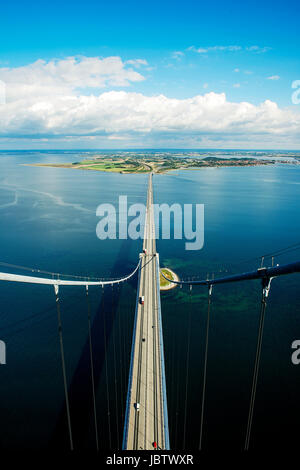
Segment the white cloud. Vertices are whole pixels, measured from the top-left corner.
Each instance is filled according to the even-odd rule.
[[[262,47],[255,45],[247,47],[246,46],[246,50],[252,52],[258,53],[258,54],[267,52],[271,50],[273,48],[266,46]]]
[[[39,60],[31,64],[14,68],[4,67],[0,68],[0,77],[7,85],[11,91],[15,89],[26,94],[33,90],[48,94],[51,88],[55,88],[56,94],[59,90],[63,95],[67,89],[86,88],[101,88],[109,86],[127,86],[132,82],[138,82],[144,80],[144,77],[127,65],[139,66],[148,64],[144,59],[136,59],[131,61],[123,62],[120,57],[114,56],[105,58],[80,56],[82,57],[68,57],[64,59],[53,59],[49,61]]]
[[[241,84],[239,83],[235,83],[234,85],[233,83],[233,88],[240,88],[241,86]]]
[[[250,147],[257,141],[269,141],[273,145],[277,142],[291,142],[300,143],[300,114],[298,110],[284,109],[279,108],[276,103],[268,100],[258,105],[245,102],[229,102],[225,94],[211,92],[185,99],[172,99],[163,95],[151,96],[125,91],[107,91],[101,93],[97,88],[122,84],[126,86],[132,82],[140,81],[144,78],[119,58],[114,57],[105,59],[71,58],[60,61],[54,60],[49,62],[39,61],[24,67],[0,69],[0,76],[7,84],[7,103],[0,106],[0,139],[66,139],[70,141],[95,137],[113,141],[135,142],[160,141],[170,146],[170,142],[221,141],[250,142]]]
[[[214,46],[204,47],[199,47],[191,46],[186,49],[188,51],[192,51],[201,54],[206,54],[210,52],[214,52],[218,51],[223,52],[232,52],[243,51],[252,52],[258,54],[267,52],[271,50],[271,48],[266,46],[262,47],[256,45],[245,47],[243,47],[239,45],[231,45],[223,46],[218,45]]]
[[[179,60],[185,55],[184,52],[180,51],[174,51],[172,54],[172,58],[178,60]]]
[[[253,72],[249,70],[244,70],[243,73],[247,75],[249,75],[253,74]],[[238,73],[242,71],[238,68],[235,68],[234,71],[236,73]]]
[[[268,80],[275,80],[275,81],[280,79],[280,76],[276,75],[271,76],[267,77]]]
[[[148,64],[148,62],[144,59],[130,59],[125,62],[125,64],[129,64],[134,66],[135,67],[140,68],[142,66],[147,66]]]
[[[187,51],[191,51],[199,53],[206,53],[208,52],[208,48],[196,48],[195,46],[191,46],[187,48]]]
[[[187,50],[196,52],[200,54],[204,54],[209,52],[212,51],[227,51],[232,52],[241,50],[243,48],[240,46],[234,45],[230,45],[228,46],[218,46],[204,47],[200,47],[190,46]]]
[[[25,97],[17,101],[11,102],[0,108],[0,117],[2,124],[0,131],[1,136],[23,136],[48,137],[60,135],[66,136],[91,135],[104,135],[129,133],[133,135],[164,134],[172,135],[217,134],[236,136],[275,135],[293,135],[298,141],[300,133],[300,114],[287,110],[280,109],[274,102],[266,101],[258,106],[245,102],[235,103],[227,101],[225,94],[217,94],[213,92],[187,99],[172,99],[163,95],[155,96],[145,96],[139,93],[120,91],[109,91],[96,96],[75,95],[42,97],[38,100],[31,97]]]

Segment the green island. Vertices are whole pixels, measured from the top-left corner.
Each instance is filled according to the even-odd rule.
[[[75,169],[80,170],[111,172],[126,174],[142,174],[151,172],[156,173],[165,173],[173,170],[194,169],[198,169],[214,167],[231,167],[268,165],[275,164],[276,160],[267,157],[263,159],[254,158],[247,156],[229,156],[225,158],[215,155],[204,156],[202,155],[187,155],[184,153],[175,155],[167,152],[159,154],[145,154],[141,153],[131,155],[119,153],[113,155],[109,154],[93,155],[74,163],[51,163],[47,164],[39,163],[29,165],[32,166]]]
[[[179,279],[177,275],[171,269],[167,268],[162,268],[160,271],[160,290],[169,290],[176,287],[178,285],[167,281],[162,275],[162,274],[168,278],[173,280],[175,281],[179,281]]]

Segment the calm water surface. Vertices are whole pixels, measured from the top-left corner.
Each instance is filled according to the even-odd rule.
[[[23,166],[28,163],[74,162],[80,157],[76,152],[32,152],[2,153],[0,157],[0,261],[22,266],[83,276],[113,277],[126,274],[135,268],[142,241],[119,240],[101,241],[96,237],[96,208],[101,202],[117,203],[119,195],[128,195],[129,204],[146,201],[147,175],[130,175]],[[154,176],[154,198],[157,203],[205,203],[205,245],[201,251],[185,251],[183,240],[158,240],[157,245],[162,265],[170,266],[183,278],[237,272],[257,268],[258,261],[242,262],[298,242],[300,230],[299,204],[300,196],[300,166],[276,164],[271,166],[212,169],[176,172]],[[7,344],[7,366],[0,366],[0,448],[31,448],[64,447],[68,445],[63,387],[58,342],[56,308],[52,288],[45,286],[18,285],[0,282],[0,338]],[[215,287],[212,308],[203,446],[209,448],[225,446],[240,450],[244,440],[258,324],[260,285],[254,282]],[[300,408],[299,402],[300,368],[291,364],[291,342],[300,338],[300,308],[299,275],[273,280],[267,313],[255,412],[252,445],[258,447],[296,443]],[[207,292],[199,287],[191,291],[177,288],[162,295],[162,306],[171,447],[181,449],[198,448]],[[90,295],[92,315],[97,409],[101,448],[120,448],[121,443],[136,287],[136,280],[118,288],[92,289]],[[88,347],[87,308],[84,289],[61,288],[61,304],[68,379],[75,446],[80,449],[95,447]],[[281,263],[298,260],[300,253],[296,251],[274,261]]]

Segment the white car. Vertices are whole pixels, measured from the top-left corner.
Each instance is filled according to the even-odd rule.
[[[140,409],[140,404],[138,403],[136,403],[134,404],[136,411],[139,411]]]

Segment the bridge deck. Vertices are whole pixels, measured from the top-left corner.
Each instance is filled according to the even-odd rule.
[[[154,450],[153,443],[157,442],[158,448],[169,449],[168,425],[165,382],[164,359],[161,324],[159,279],[159,259],[156,253],[154,216],[153,209],[152,174],[149,179],[144,239],[143,249],[147,251],[141,255],[141,263],[139,273],[139,280],[135,324],[133,339],[131,365],[128,390],[126,417],[123,446],[124,449],[145,450]],[[144,295],[144,306],[138,301]],[[139,403],[139,410],[136,409]]]

